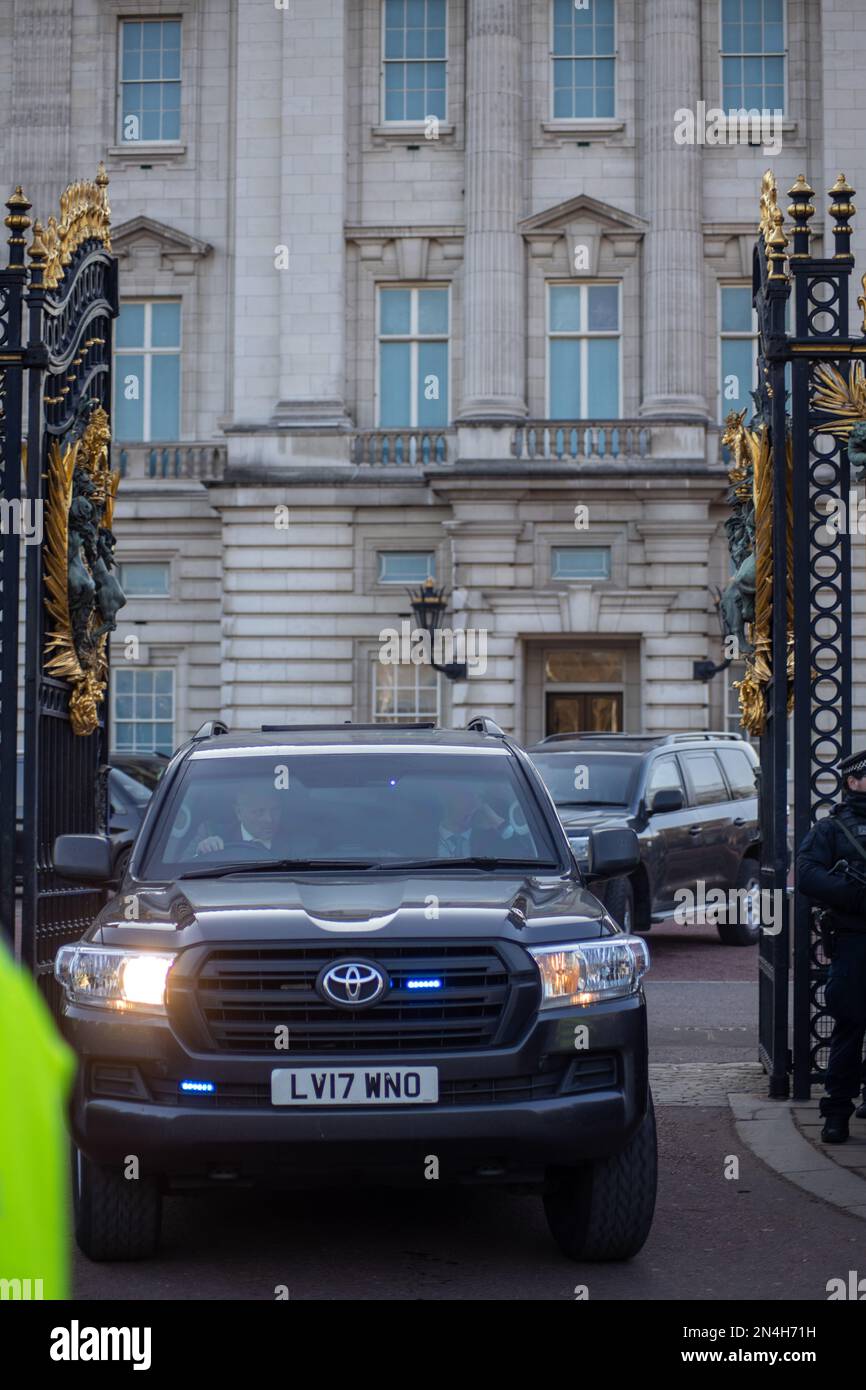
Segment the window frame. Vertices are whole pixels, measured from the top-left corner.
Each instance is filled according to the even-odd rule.
[[[135,755],[139,753],[152,753],[163,750],[137,747],[119,747],[117,739],[118,723],[125,725],[135,725],[144,723],[159,724],[168,722],[154,718],[150,720],[141,720],[134,718],[117,720],[116,703],[119,693],[114,679],[110,685],[110,747],[112,753]],[[171,673],[171,726],[172,736],[170,754],[177,746],[178,698],[177,672],[175,665],[129,662],[118,669],[131,671],[134,676],[146,671]],[[133,700],[137,697],[133,688]]]
[[[652,781],[657,769],[668,762],[672,763],[677,773],[679,784],[683,797],[684,808],[690,804],[690,793],[681,764],[675,753],[665,751],[652,759],[648,767],[641,797],[648,813],[652,814],[649,799],[652,792],[666,788],[652,788]]]
[[[118,560],[119,579],[129,602],[140,599],[159,598],[172,598],[172,567],[171,560],[160,557],[152,558],[144,558],[139,557]],[[135,593],[126,593],[125,584],[125,571],[152,565],[158,565],[164,567],[166,575],[166,590]]]
[[[390,588],[412,584],[424,584],[429,577],[436,581],[436,550],[429,550],[377,549],[376,554],[377,563],[375,583]],[[382,571],[381,558],[387,555],[425,555],[429,558],[428,574],[421,579],[387,579],[382,577]]]
[[[385,52],[387,27],[386,22],[386,0],[380,0],[380,39],[379,122],[381,126],[393,131],[424,129],[429,113],[420,119],[406,118],[397,120],[388,118],[386,112],[386,73],[388,65],[399,62],[421,63],[442,62],[445,69],[444,104],[444,115],[437,117],[441,125],[448,125],[448,119],[450,92],[449,85],[449,52],[450,36],[449,13],[450,5],[448,0],[443,0],[445,17],[444,38],[444,55],[442,59],[423,58],[419,59],[388,59]]]
[[[120,308],[137,304],[144,305],[144,333],[145,345],[139,348],[118,347],[115,340],[113,351],[113,367],[118,376],[123,376],[118,367],[122,358],[137,355],[144,358],[144,380],[142,384],[142,401],[143,435],[141,439],[122,439],[118,434],[117,441],[118,445],[129,444],[176,443],[176,439],[160,439],[153,436],[151,431],[152,375],[152,356],[176,356],[178,364],[178,440],[182,434],[183,390],[183,299],[179,296],[154,296],[133,295],[121,301]],[[155,304],[177,304],[179,308],[179,342],[177,346],[156,348],[147,345],[152,336],[152,309]]]
[[[379,660],[378,649],[371,651],[370,696],[371,723],[378,726],[398,725],[408,723],[432,721],[437,725],[441,725],[443,716],[443,691],[441,675],[428,664],[400,663],[408,666],[415,674],[415,700],[413,712],[399,715],[399,717],[380,717],[377,708],[377,683],[378,669],[392,669],[393,663],[383,663]],[[434,686],[436,693],[436,708],[434,714],[418,710],[418,675],[421,670],[432,671],[434,678]]]
[[[743,801],[758,798],[758,787],[756,770],[745,751],[732,742],[728,747],[718,747],[713,750],[722,771],[731,801]],[[750,790],[739,792],[725,764],[726,757],[731,755],[742,758],[748,767],[753,780],[753,785]]]
[[[177,13],[167,14],[143,12],[139,14],[122,14],[118,16],[117,28],[116,69],[117,74],[115,106],[115,136],[117,147],[127,151],[138,147],[176,149],[183,146],[183,81],[184,47],[183,15]],[[170,139],[151,139],[125,140],[123,129],[123,89],[129,80],[123,78],[123,31],[126,24],[142,24],[149,23],[176,23],[180,24],[179,75],[177,79],[135,79],[140,82],[177,83],[179,91],[178,116],[179,122],[178,137]]]
[[[759,333],[757,314],[754,305],[750,305],[753,326],[750,332],[727,330],[722,329],[724,291],[730,289],[752,289],[750,282],[743,280],[720,281],[717,285],[717,318],[718,328],[717,351],[717,374],[718,422],[722,426],[728,413],[735,408],[734,403],[724,399],[724,383],[723,344],[728,341],[750,341],[754,349],[751,356],[752,374],[749,391],[754,390],[757,385],[757,348]],[[752,404],[749,396],[747,406]]]
[[[550,548],[550,579],[557,583],[601,583],[610,581],[613,574],[613,561],[612,546],[594,543],[558,544],[553,543]],[[563,551],[596,551],[603,552],[607,557],[607,572],[603,574],[574,575],[570,576],[556,573],[556,559],[558,554]]]
[[[728,52],[724,47],[723,0],[718,0],[719,83],[720,107],[726,111],[748,109],[741,103],[736,106],[728,104],[725,90],[724,65],[726,58],[767,57],[782,57],[782,65],[783,102],[781,112],[783,121],[788,118],[789,90],[789,55],[788,42],[789,38],[788,5],[787,0],[782,0],[782,40],[783,46],[781,52],[764,50],[759,53]],[[775,111],[779,108],[762,107],[758,110]],[[741,0],[741,4],[748,3],[748,0]],[[762,77],[762,88],[766,85]],[[761,21],[763,33],[763,13]]]
[[[682,769],[689,795],[689,805],[695,807],[719,805],[729,799],[729,791],[723,768],[713,748],[683,750],[680,756]],[[715,766],[718,776],[721,795],[710,799],[703,799],[692,778],[691,763],[695,758],[711,758]]]
[[[545,418],[550,422],[583,421],[588,423],[598,419],[623,419],[623,379],[622,280],[605,276],[591,279],[577,280],[550,279],[546,281],[545,328],[546,349],[545,354]],[[617,289],[617,318],[618,326],[616,330],[583,330],[579,332],[551,332],[552,291],[558,288],[581,288],[581,322],[588,322],[588,288],[612,286]],[[618,344],[617,401],[618,413],[615,417],[597,416],[586,412],[589,384],[587,366],[589,340],[614,339]],[[580,415],[554,416],[552,412],[552,389],[551,346],[554,340],[576,340],[581,343],[580,364]]]
[[[381,282],[376,284],[376,347],[374,408],[375,430],[385,432],[415,431],[425,434],[450,429],[452,420],[452,302],[451,283],[433,282]],[[407,342],[410,346],[410,412],[415,418],[413,422],[400,425],[382,425],[381,420],[382,399],[381,384],[381,347],[383,342]],[[421,425],[417,423],[418,405],[418,349],[421,343],[444,341],[447,345],[447,385],[445,422],[435,425]],[[445,292],[448,312],[447,331],[443,334],[418,335],[418,293],[424,290],[436,290]],[[383,337],[381,329],[383,295],[398,290],[408,290],[410,294],[410,334],[390,334]]]
[[[554,48],[555,38],[555,0],[549,0],[548,11],[548,48],[549,52],[548,73],[548,118],[551,123],[566,125],[597,123],[603,125],[620,119],[618,114],[620,105],[618,52],[619,20],[617,2],[613,0],[613,46],[611,54],[571,55],[555,54]],[[598,58],[610,58],[613,62],[613,113],[608,116],[578,116],[573,113],[569,116],[557,116],[555,112],[555,99],[556,87],[554,75],[554,61],[569,60],[569,56],[571,61],[582,59],[592,61]]]

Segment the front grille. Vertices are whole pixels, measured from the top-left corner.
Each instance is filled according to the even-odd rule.
[[[339,960],[353,959],[346,945],[211,949],[195,976],[192,989],[209,1047],[219,1052],[269,1055],[278,1059],[301,1054],[418,1054],[491,1047],[503,1042],[504,1023],[510,1032],[529,1017],[537,1002],[537,973],[521,951],[517,969],[510,971],[503,953],[488,942],[451,944],[423,942],[358,952],[360,958],[373,960],[387,975],[392,986],[382,1001],[364,1010],[343,1009],[322,999],[314,987],[320,971]],[[409,991],[406,981],[419,974],[441,978],[443,986],[434,994]],[[288,1029],[288,1046],[284,1051],[275,1046],[279,1027]]]
[[[478,1106],[526,1102],[553,1097],[557,1092],[566,1068],[561,1067],[544,1074],[507,1077],[449,1080],[439,1079],[439,1106]],[[148,1086],[154,1102],[163,1105],[182,1105],[203,1110],[236,1109],[271,1109],[270,1083],[219,1083],[215,1095],[180,1095],[178,1081],[159,1078],[148,1080]],[[412,1108],[401,1106],[403,1110]]]

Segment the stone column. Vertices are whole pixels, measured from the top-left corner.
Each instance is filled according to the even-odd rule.
[[[344,404],[345,348],[345,249],[344,234],[346,195],[345,106],[347,85],[344,0],[294,0],[282,14],[282,96],[280,104],[280,243],[287,248],[289,264],[279,275],[280,337],[279,397],[273,423],[292,427],[348,427]]]
[[[645,415],[689,415],[705,418],[703,250],[701,200],[701,147],[696,144],[675,144],[676,111],[685,107],[697,117],[701,67],[700,32],[700,0],[655,0],[640,7],[643,25],[644,112],[641,127],[642,212],[651,224],[644,242],[643,293],[644,378],[641,413]]]
[[[521,214],[522,172],[521,0],[469,0],[467,22],[466,112],[467,133],[465,203],[466,219],[464,278],[465,391],[460,420],[506,421],[525,418],[525,358],[524,247],[517,226]]]

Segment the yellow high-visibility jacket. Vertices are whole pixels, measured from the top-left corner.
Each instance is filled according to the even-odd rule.
[[[66,1299],[69,1295],[69,1143],[65,1123],[66,1102],[75,1071],[75,1056],[61,1039],[47,1007],[30,977],[15,964],[8,952],[0,946],[0,1299],[21,1298]]]

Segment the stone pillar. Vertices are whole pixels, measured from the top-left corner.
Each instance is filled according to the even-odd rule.
[[[345,250],[344,233],[346,196],[345,106],[347,85],[344,0],[294,0],[282,16],[282,98],[280,106],[280,241],[288,250],[289,266],[280,272],[278,288],[281,320],[279,394],[273,423],[291,426],[344,427],[349,424],[345,414]]]
[[[8,2],[3,6],[2,39],[7,45],[9,84],[3,86],[7,104],[2,116],[5,135],[5,186],[11,189],[20,180],[33,207],[31,218],[45,221],[50,214],[59,217],[59,196],[71,179],[93,179],[102,149],[85,159],[73,173],[71,166],[73,5],[71,0],[41,0],[37,6],[30,0]],[[89,148],[90,130],[83,132]]]
[[[655,0],[640,7],[643,25],[644,118],[641,124],[642,212],[651,225],[644,241],[643,290],[644,379],[641,413],[645,415],[689,415],[706,418],[707,408],[704,391],[704,280],[701,198],[701,146],[674,143],[675,113],[682,107],[696,115],[701,88],[700,0]]]
[[[525,417],[525,359],[524,246],[517,225],[521,215],[522,175],[521,0],[468,0],[466,104],[467,135],[465,200],[466,222],[464,273],[465,390],[460,420],[509,421]]]

